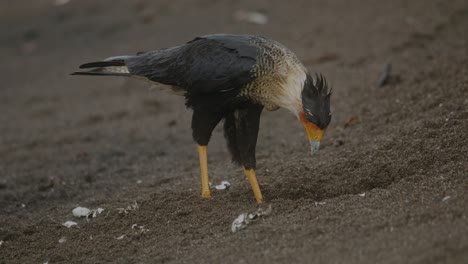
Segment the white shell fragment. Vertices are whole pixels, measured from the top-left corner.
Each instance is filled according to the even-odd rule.
[[[259,208],[256,212],[252,213],[243,213],[238,216],[233,222],[231,226],[231,230],[232,232],[236,232],[243,229],[247,227],[247,225],[252,223],[259,219],[260,217],[264,217],[270,214],[272,210],[272,208],[270,204],[267,209],[265,209]]]
[[[253,11],[252,11],[239,10],[234,13],[234,18],[239,21],[251,23],[256,24],[263,25],[268,23],[268,17],[264,14],[259,12]]]
[[[104,210],[103,208],[91,209],[90,209],[83,207],[77,207],[72,210],[72,212],[73,216],[79,218],[83,217],[90,218],[94,218],[98,215],[102,213]]]
[[[78,218],[83,217],[87,217],[91,212],[91,210],[87,208],[81,207],[77,207],[72,210],[72,212],[73,216]]]
[[[96,209],[92,209],[91,211],[91,215],[88,215],[89,218],[91,216],[93,218],[94,218],[98,215],[102,213],[105,210],[102,208],[98,208]]]
[[[316,207],[320,205],[324,205],[327,203],[325,202],[314,202],[315,207]]]
[[[364,193],[358,194],[360,197],[365,197],[366,195],[365,191]]]
[[[450,196],[445,196],[442,200],[442,202],[444,202],[450,199],[452,197]]]
[[[67,241],[66,237],[63,237],[59,239],[58,242],[59,243],[61,244],[66,242]]]
[[[131,226],[131,229],[135,229],[140,231],[141,233],[145,233],[149,231],[150,230],[146,228],[142,225],[134,224]]]
[[[62,225],[68,228],[72,227],[73,226],[78,225],[76,222],[72,221],[67,221],[62,224]]]
[[[218,190],[228,190],[231,186],[231,184],[227,181],[222,181],[220,184],[215,186],[215,189]]]
[[[3,240],[0,240],[0,246],[2,246],[4,242]]]
[[[116,238],[118,240],[122,240],[125,236],[126,235],[122,235]]]
[[[116,209],[120,215],[121,212],[122,213],[127,214],[132,211],[138,210],[139,208],[139,206],[137,202],[135,201],[134,203],[130,205],[125,208],[116,208]]]
[[[247,218],[247,214],[246,213],[242,213],[234,220],[231,227],[231,231],[234,232],[238,231],[242,229],[246,228],[249,222]]]

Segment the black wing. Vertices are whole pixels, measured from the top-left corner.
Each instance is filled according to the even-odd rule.
[[[190,94],[198,95],[205,94],[211,94],[240,88],[254,79],[253,68],[256,63],[258,51],[257,47],[249,41],[251,37],[239,35],[209,35],[202,37],[198,37],[184,45],[171,48],[148,52],[143,53],[137,56],[130,58],[125,61],[130,73],[134,75],[144,76],[150,80],[164,84],[178,86],[184,89]]]

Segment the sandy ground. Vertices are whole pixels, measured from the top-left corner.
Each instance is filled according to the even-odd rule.
[[[53,1],[33,1],[1,1],[0,6],[0,73],[0,263],[360,263],[468,263],[468,135],[468,35],[468,3],[462,0],[374,1],[294,1],[286,5],[284,1],[222,1],[200,0],[187,3],[172,1],[73,1],[57,7]],[[231,223],[240,213],[256,211],[257,205],[240,168],[231,164],[220,128],[216,130],[209,148],[210,175],[214,184],[227,179],[233,186],[229,191],[215,192],[211,200],[201,200],[197,151],[190,132],[190,112],[184,108],[182,98],[167,93],[151,91],[146,83],[124,78],[93,78],[68,76],[81,63],[111,56],[177,45],[200,35],[219,32],[261,34],[278,40],[294,50],[312,72],[323,72],[335,88],[332,101],[333,119],[318,156],[310,157],[305,135],[298,121],[284,110],[263,113],[257,151],[258,177],[272,213],[236,233],[231,233]],[[237,21],[232,14],[239,10],[261,11],[270,18],[266,26]],[[97,219],[74,219],[70,211],[77,206],[106,209]],[[388,85],[378,88],[377,84],[387,62],[393,65]],[[61,224],[69,219],[78,222],[78,227],[66,228]],[[118,210],[136,204],[130,211]],[[355,116],[358,121],[346,123]]]

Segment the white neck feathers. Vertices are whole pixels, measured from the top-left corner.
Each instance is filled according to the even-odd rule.
[[[302,92],[306,78],[306,72],[301,69],[296,69],[298,70],[290,71],[285,80],[284,84],[282,86],[282,93],[278,96],[276,104],[281,107],[287,109],[297,116],[302,109]]]

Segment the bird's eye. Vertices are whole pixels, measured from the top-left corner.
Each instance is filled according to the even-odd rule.
[[[306,108],[304,109],[307,114],[308,115],[312,117],[314,116],[309,109]]]

